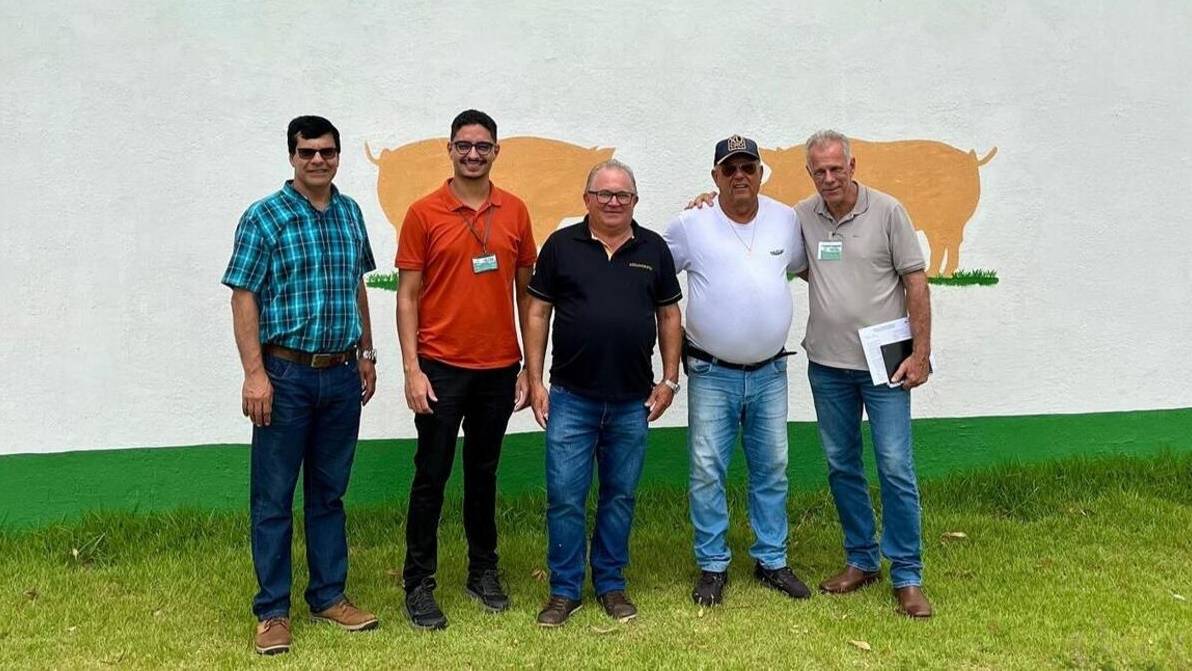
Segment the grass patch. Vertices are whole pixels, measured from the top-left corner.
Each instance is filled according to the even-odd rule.
[[[397,577],[402,557],[403,506],[363,506],[350,509],[351,596],[383,617],[380,631],[353,635],[307,622],[300,596],[306,573],[300,559],[295,566],[295,649],[291,654],[265,661],[252,654],[249,603],[255,587],[249,555],[247,515],[190,511],[144,515],[108,513],[33,531],[0,534],[0,668],[242,668],[265,662],[272,668],[705,668],[1018,669],[1189,668],[1192,664],[1192,536],[1192,455],[1163,455],[1142,459],[1071,460],[926,480],[923,484],[926,585],[938,615],[919,623],[895,616],[887,582],[845,597],[816,596],[803,603],[788,602],[751,580],[744,491],[731,489],[733,562],[725,606],[701,612],[687,596],[695,578],[683,488],[656,484],[641,491],[628,578],[642,616],[625,626],[607,620],[591,600],[562,630],[544,631],[533,626],[533,616],[548,590],[539,573],[545,567],[542,494],[529,492],[500,501],[501,557],[514,606],[506,615],[485,615],[462,591],[466,565],[459,499],[448,501],[441,533],[440,601],[452,623],[444,633],[415,632],[405,623]],[[830,496],[821,490],[796,492],[791,499],[791,561],[801,578],[814,583],[841,565],[840,534]],[[303,557],[301,532],[297,532],[295,558]]]
[[[958,270],[950,277],[942,276],[928,277],[929,284],[952,286],[970,286],[975,285],[988,286],[995,285],[999,283],[996,271],[977,269],[975,270]]]
[[[398,283],[398,275],[397,271],[392,271],[387,273],[375,272],[365,276],[365,283],[366,287],[380,289],[388,291],[396,291]]]

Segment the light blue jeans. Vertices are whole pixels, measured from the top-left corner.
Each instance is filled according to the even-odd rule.
[[[880,569],[879,545],[876,541],[875,517],[862,461],[862,407],[868,415],[879,480],[882,506],[882,527],[880,551],[889,561],[892,586],[896,589],[921,583],[921,510],[913,459],[910,414],[910,391],[873,384],[869,372],[824,366],[810,362],[808,374],[816,410],[818,427],[829,470],[829,482],[843,531],[847,564],[871,573]]]
[[[740,434],[748,469],[748,512],[755,539],[749,553],[766,569],[786,567],[786,545],[788,526],[786,503],[788,494],[787,369],[786,358],[780,358],[754,371],[735,370],[688,357],[688,443],[690,455],[690,511],[694,532],[694,555],[701,570],[720,572],[726,571],[732,557],[725,538],[729,524],[725,482],[731,455]]]
[[[550,388],[550,412],[546,430],[546,465],[548,553],[551,594],[574,600],[580,600],[585,572],[585,558],[590,562],[592,582],[597,595],[625,589],[624,569],[629,564],[629,541],[635,506],[635,493],[641,474],[646,449],[648,412],[643,399],[608,402],[575,394],[556,384]],[[599,475],[599,494],[589,556],[586,529],[587,516],[586,505],[595,465]]]

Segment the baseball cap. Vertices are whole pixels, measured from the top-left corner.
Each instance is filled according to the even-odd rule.
[[[715,148],[714,165],[718,165],[731,156],[739,154],[743,154],[757,160],[761,160],[756,142],[752,139],[746,138],[740,135],[733,135],[718,142]]]

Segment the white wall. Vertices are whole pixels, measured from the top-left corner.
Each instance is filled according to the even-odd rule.
[[[247,441],[250,429],[238,410],[241,375],[231,334],[229,291],[219,284],[240,212],[287,178],[284,126],[296,114],[321,113],[342,129],[345,152],[337,184],[362,204],[380,264],[391,264],[396,239],[376,200],[376,168],[362,156],[365,140],[376,149],[443,135],[453,115],[469,106],[496,117],[503,135],[539,135],[584,145],[611,145],[638,173],[642,197],[638,219],[658,229],[693,194],[708,188],[711,144],[734,131],[752,135],[764,146],[789,146],[827,125],[870,140],[931,139],[999,155],[982,170],[982,200],[966,231],[961,267],[996,269],[1002,281],[995,287],[934,287],[935,347],[942,371],[916,397],[916,416],[1026,414],[1192,406],[1187,347],[1191,327],[1192,89],[1185,69],[1192,58],[1192,6],[1183,1],[1074,3],[1065,2],[643,3],[617,0],[588,6],[543,2],[480,3],[150,2],[0,4],[6,36],[0,45],[3,198],[0,356],[0,454]],[[373,323],[381,354],[379,394],[365,412],[363,437],[411,436],[393,327],[394,294],[372,291]],[[792,365],[791,419],[812,419],[801,356]],[[795,281],[796,323],[790,343],[798,345],[806,315],[803,285]],[[686,412],[678,404],[662,423],[683,424]],[[524,413],[511,430],[537,428]]]

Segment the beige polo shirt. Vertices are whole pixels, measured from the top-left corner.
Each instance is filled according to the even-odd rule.
[[[821,196],[813,195],[795,206],[804,239],[809,268],[809,315],[803,346],[810,361],[823,365],[856,370],[868,370],[857,331],[861,328],[907,316],[906,297],[901,275],[925,269],[925,262],[915,231],[902,205],[891,196],[858,183],[858,198],[853,210],[838,222],[833,218]]]

